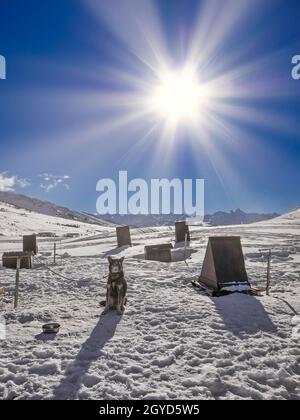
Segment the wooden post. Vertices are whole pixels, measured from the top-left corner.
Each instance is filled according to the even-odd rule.
[[[271,263],[272,253],[272,249],[261,249],[258,251],[262,253],[264,252],[268,252],[268,257],[267,255],[268,260],[267,267],[267,278],[266,291],[266,295],[269,296],[270,296],[270,292],[271,278]]]
[[[5,290],[4,288],[0,288],[0,308],[3,309],[4,302]]]
[[[272,250],[269,250],[268,259],[267,277],[267,283],[266,292],[267,296],[270,296],[270,292],[271,276],[271,264]]]
[[[54,242],[54,259],[53,262],[55,266],[56,264],[56,242]]]
[[[188,235],[187,231],[185,235],[185,239],[184,254],[184,262],[186,262],[186,255],[187,243],[188,239]]]
[[[21,258],[18,258],[17,260],[16,277],[15,291],[14,302],[14,309],[17,309],[18,305],[19,295],[19,290],[20,272],[21,262]]]

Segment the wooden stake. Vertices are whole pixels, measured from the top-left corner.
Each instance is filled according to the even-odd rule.
[[[264,252],[268,252],[268,256],[267,275],[266,293],[267,296],[270,296],[270,292],[271,278],[271,263],[272,253],[272,249],[261,249],[258,251],[262,253]]]
[[[56,264],[56,242],[54,242],[54,262],[53,260],[55,266]]]
[[[271,264],[272,250],[269,250],[268,259],[267,277],[267,283],[266,292],[267,296],[270,296],[270,292],[271,276]]]
[[[14,301],[14,309],[17,309],[18,305],[19,295],[19,288],[20,276],[21,258],[19,258],[17,259],[16,276],[15,292]]]
[[[187,245],[188,233],[185,234],[185,239],[184,254],[184,260],[186,263],[186,253]]]
[[[5,290],[4,288],[0,288],[0,308],[3,309],[4,302]]]

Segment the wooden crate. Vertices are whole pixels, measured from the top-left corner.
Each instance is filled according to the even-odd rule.
[[[167,262],[167,263],[171,262],[172,259],[171,254],[172,244],[159,244],[161,245],[145,246],[145,259],[148,260],[163,262]]]
[[[12,269],[16,269],[17,267],[17,262],[19,257],[21,263],[20,268],[23,269],[31,269],[32,267],[32,252],[7,252],[3,254],[2,259],[2,263],[3,267],[4,267]]]

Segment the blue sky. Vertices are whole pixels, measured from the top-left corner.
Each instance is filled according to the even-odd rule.
[[[0,0],[0,52],[7,60],[7,80],[0,82],[0,187],[35,196],[77,209],[94,212],[97,197],[96,182],[101,178],[116,178],[119,170],[127,170],[130,178],[204,178],[206,182],[206,212],[239,208],[249,211],[286,211],[300,205],[300,118],[300,82],[291,78],[291,58],[300,52],[300,5],[298,1],[198,0],[112,0],[26,0]],[[197,75],[203,84],[213,81],[215,95],[205,117],[201,116],[195,128],[182,123],[173,134],[166,130],[163,119],[143,110],[144,93],[155,86],[158,67],[163,62],[170,70],[180,68],[192,60],[197,66]]]

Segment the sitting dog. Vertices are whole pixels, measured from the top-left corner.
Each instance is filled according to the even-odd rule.
[[[123,266],[124,257],[120,259],[113,259],[112,257],[108,257],[109,265],[109,273],[107,285],[106,304],[105,309],[103,313],[105,314],[112,310],[116,310],[120,314],[124,313],[126,301],[127,283],[125,279],[124,273]]]

